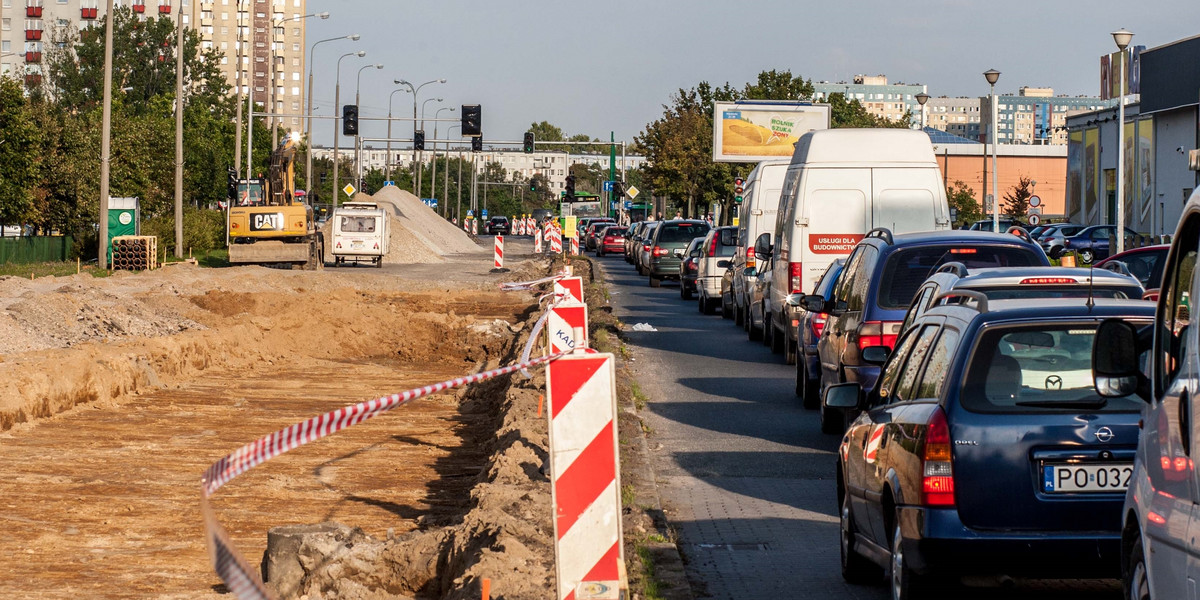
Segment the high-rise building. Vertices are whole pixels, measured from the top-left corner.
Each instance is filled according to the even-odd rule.
[[[940,97],[929,99],[925,107],[925,116],[926,126],[943,131],[961,137],[973,140],[979,140],[980,115],[981,102],[979,98],[965,97]]]
[[[1097,97],[1077,96],[1053,96],[1053,88],[1021,87],[1018,95],[997,95],[997,141],[1002,144],[1056,145],[1067,143],[1066,120],[1068,116],[1115,106],[1115,100],[1103,100]],[[984,96],[980,101],[981,114],[978,140],[986,141],[992,126],[990,117],[992,111],[989,96]]]
[[[261,107],[274,107],[273,113],[304,114],[306,58],[305,51],[305,21],[297,18],[304,15],[306,0],[114,0],[114,7],[127,6],[144,18],[175,15],[182,9],[184,27],[197,28],[203,49],[216,48],[222,53],[221,69],[232,87],[241,86],[242,94],[251,93]],[[23,74],[29,86],[41,83],[43,48],[60,32],[104,25],[103,0],[0,0],[0,72]],[[280,121],[284,127],[298,128],[302,120],[298,116]]]
[[[223,55],[220,68],[232,86],[241,88],[242,95],[251,94],[255,103],[278,114],[303,115],[305,110],[306,60],[306,24],[302,16],[306,14],[306,0],[181,0],[186,4],[192,2],[191,14],[197,26],[203,48],[217,48]],[[297,116],[283,119],[279,122],[286,128],[298,128],[303,120]]]
[[[856,75],[852,83],[842,82],[834,83],[822,81],[814,84],[814,101],[826,101],[831,94],[844,93],[848,101],[857,99],[871,115],[897,121],[903,119],[906,115],[911,117],[912,126],[918,129],[920,125],[920,107],[915,98],[916,95],[926,91],[926,85],[897,83],[889,84],[887,77],[883,75],[872,76]]]

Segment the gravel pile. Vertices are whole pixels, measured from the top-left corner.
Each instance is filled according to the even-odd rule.
[[[482,253],[486,250],[474,242],[461,230],[438,215],[413,195],[394,186],[389,186],[377,192],[374,196],[359,195],[354,199],[378,202],[385,209],[390,206],[403,229],[440,256],[468,253]],[[393,237],[392,251],[398,248]],[[399,228],[393,227],[394,232]]]

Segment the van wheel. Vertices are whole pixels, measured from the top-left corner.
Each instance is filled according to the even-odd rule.
[[[764,330],[754,325],[752,313],[749,308],[745,317],[746,329],[750,341],[759,341],[763,339],[764,335]]]
[[[680,289],[680,293],[681,299],[686,300],[690,300],[693,294],[686,284],[681,283]]]
[[[796,345],[791,342],[789,333],[785,331],[781,334],[784,358],[787,365],[795,365],[797,362],[797,350]]]
[[[745,318],[742,310],[738,305],[734,305],[732,309],[735,325],[744,327]]]
[[[1123,577],[1124,597],[1129,600],[1150,600],[1150,589],[1148,583],[1148,576],[1140,534],[1127,558]]]
[[[707,298],[702,296],[700,302],[701,304],[700,309],[702,314],[709,315],[715,314],[715,308],[712,299]]]
[[[797,355],[797,371],[796,394],[801,400],[802,406],[807,410],[813,410],[819,408],[821,402],[819,386],[819,380],[812,379],[807,371],[807,360],[801,359]]]
[[[722,294],[721,301],[721,315],[723,319],[733,319],[733,310],[731,304],[726,302],[726,298],[724,294]]]
[[[653,288],[657,288],[661,287],[661,278],[656,277],[653,275],[649,275],[649,286]]]

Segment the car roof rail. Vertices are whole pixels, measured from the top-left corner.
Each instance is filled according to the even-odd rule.
[[[892,232],[888,229],[883,227],[878,227],[873,229],[872,229],[864,236],[865,238],[878,237],[884,240],[887,244],[891,245],[894,244],[894,240]]]
[[[1006,229],[1005,233],[1017,236],[1024,241],[1028,243],[1033,243],[1032,238],[1026,230],[1020,226],[1012,225]]]
[[[988,300],[986,295],[980,291],[972,290],[961,289],[957,290],[952,290],[942,293],[933,300],[931,306],[948,305],[945,301],[954,298],[964,298],[974,300],[979,313],[988,313]]]
[[[951,273],[961,278],[963,277],[967,277],[969,273],[967,269],[963,263],[955,261],[951,261],[943,264],[937,269],[936,273]]]
[[[1110,271],[1115,273],[1132,277],[1133,276],[1127,265],[1124,261],[1114,260],[1106,263],[1099,268]]]

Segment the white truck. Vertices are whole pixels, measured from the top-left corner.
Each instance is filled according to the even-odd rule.
[[[374,202],[347,202],[335,209],[331,218],[333,222],[329,244],[334,258],[334,266],[339,266],[349,262],[372,262],[377,268],[382,266],[383,257],[389,252],[390,226],[390,217]]]

